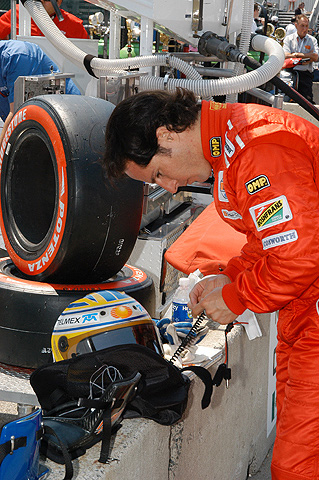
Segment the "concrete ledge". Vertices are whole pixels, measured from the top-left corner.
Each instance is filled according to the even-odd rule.
[[[298,104],[296,103],[284,102],[283,109],[284,110],[299,116],[309,121],[318,127],[319,127],[319,121],[314,118],[314,117]],[[319,105],[315,105],[318,107],[319,109]]]

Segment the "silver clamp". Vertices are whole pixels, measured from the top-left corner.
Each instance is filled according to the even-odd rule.
[[[15,442],[15,436],[11,436],[10,439],[11,446],[10,449],[10,454],[11,456],[14,452]]]

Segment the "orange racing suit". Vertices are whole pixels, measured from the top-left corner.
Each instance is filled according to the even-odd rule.
[[[277,360],[277,432],[272,463],[272,480],[319,480],[319,220],[319,172],[319,130],[311,123],[299,117],[273,108],[251,104],[221,104],[203,101],[201,117],[202,143],[205,157],[211,164],[215,175],[214,198],[219,215],[236,230],[246,234],[247,240],[239,256],[231,259],[222,273],[228,275],[233,282],[224,286],[222,292],[225,303],[235,313],[240,314],[247,308],[257,313],[264,313],[279,310]]]

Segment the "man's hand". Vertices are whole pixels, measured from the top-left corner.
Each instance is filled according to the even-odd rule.
[[[207,316],[213,320],[221,324],[227,324],[235,320],[237,316],[226,305],[222,297],[222,287],[232,281],[225,275],[222,274],[204,279],[196,284],[190,293],[190,301],[188,305],[192,312],[194,317],[197,317],[204,309]]]
[[[215,275],[209,276],[204,278],[195,285],[189,295],[190,299],[190,302],[193,306],[198,303],[202,299],[209,293],[216,288],[221,287],[231,282],[228,276],[221,274]]]

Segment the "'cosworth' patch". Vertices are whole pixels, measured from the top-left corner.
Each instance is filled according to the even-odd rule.
[[[293,218],[288,202],[285,196],[283,195],[276,198],[255,206],[251,207],[249,210],[258,232],[272,226],[287,222]]]
[[[282,233],[269,236],[262,239],[263,249],[264,250],[278,246],[296,241],[298,239],[298,235],[296,230],[289,230],[291,231],[282,232]]]
[[[222,148],[221,137],[212,137],[210,140],[210,146],[211,156],[215,158],[220,156]]]
[[[269,178],[265,175],[260,175],[245,183],[245,186],[249,194],[252,195],[265,188],[270,186]]]

